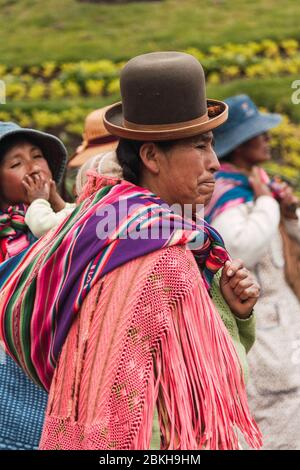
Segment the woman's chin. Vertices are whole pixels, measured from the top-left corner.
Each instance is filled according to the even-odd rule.
[[[214,192],[214,186],[215,188],[214,184],[213,186],[209,188],[208,187],[206,191],[202,191],[201,194],[198,199],[202,202],[197,202],[200,204],[207,205],[210,201],[212,197]]]
[[[205,207],[209,204],[212,198],[213,195],[213,191],[209,196],[208,194],[204,202],[203,203]]]
[[[195,205],[200,206],[204,206],[204,207],[208,205],[212,197],[213,193],[214,192],[208,192],[210,193],[203,194],[197,198],[194,204]]]
[[[272,156],[270,152],[267,152],[261,156],[256,160],[255,164],[262,164],[266,162],[271,160]]]

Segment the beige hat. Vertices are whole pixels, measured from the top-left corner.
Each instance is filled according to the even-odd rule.
[[[86,117],[82,143],[76,150],[75,154],[70,159],[68,163],[68,168],[76,168],[82,166],[88,159],[97,154],[116,149],[118,142],[118,138],[109,133],[104,126],[103,119],[104,114],[108,107],[104,107],[93,111]]]

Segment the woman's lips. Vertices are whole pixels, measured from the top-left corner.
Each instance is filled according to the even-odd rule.
[[[214,192],[215,186],[215,182],[210,181],[208,182],[203,182],[198,184],[198,188],[199,194],[211,194]]]
[[[206,186],[211,187],[215,186],[215,181],[213,180],[210,180],[208,181],[199,182],[198,185],[200,186]]]

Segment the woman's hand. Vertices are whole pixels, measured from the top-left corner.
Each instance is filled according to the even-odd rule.
[[[38,199],[42,199],[49,200],[50,192],[50,183],[41,173],[37,173],[32,175],[26,175],[23,180],[22,183],[25,189],[27,198],[30,205],[34,200]]]
[[[251,185],[254,192],[255,198],[266,195],[268,196],[272,196],[271,190],[270,190],[268,186],[262,179],[260,169],[259,167],[253,167],[249,178],[250,185]]]
[[[297,218],[296,210],[299,205],[299,201],[298,197],[294,195],[292,188],[285,182],[281,184],[280,192],[279,190],[280,204],[281,212],[284,217],[290,219],[297,219],[298,217]]]
[[[50,189],[49,202],[54,211],[57,212],[61,211],[65,206],[66,204],[64,200],[62,199],[57,190],[55,181],[51,180],[50,181]]]
[[[240,259],[232,261],[227,261],[223,269],[220,281],[220,288],[223,296],[234,315],[241,319],[245,319],[249,317],[258,298],[260,293],[260,286],[253,278],[248,270],[243,266],[243,262]]]

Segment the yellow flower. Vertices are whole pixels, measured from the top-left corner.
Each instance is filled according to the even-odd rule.
[[[46,78],[50,78],[54,73],[56,69],[57,66],[56,65],[54,62],[45,62],[42,67],[41,75]]]
[[[83,122],[81,123],[73,123],[66,125],[65,129],[66,129],[67,132],[81,136],[83,132]]]
[[[239,67],[234,65],[230,66],[225,66],[222,70],[222,74],[226,75],[224,76],[230,78],[234,78],[238,76],[239,76],[240,72]]]
[[[29,73],[32,75],[39,75],[40,71],[39,67],[35,66],[31,66],[29,70]]]
[[[51,113],[47,111],[43,110],[34,110],[32,114],[33,121],[35,122],[38,128],[43,129],[47,129],[45,128],[57,126],[63,123],[63,122],[59,113]]]
[[[104,81],[102,80],[95,80],[91,79],[86,81],[85,86],[87,93],[92,96],[99,96],[102,94],[104,87]]]
[[[279,47],[274,41],[267,39],[265,40],[263,40],[261,44],[262,44],[262,48],[264,52],[267,57],[272,57],[276,56],[279,52]]]
[[[205,57],[205,54],[203,52],[196,48],[192,47],[189,48],[184,51],[188,54],[192,55],[198,60],[201,62]]]
[[[50,96],[52,98],[59,98],[64,96],[65,92],[64,93],[64,88],[62,84],[59,80],[56,79],[50,82],[49,90]]]
[[[297,53],[299,49],[299,45],[297,40],[293,39],[289,39],[285,40],[282,40],[280,44],[283,49],[288,56],[292,56],[296,54]]]
[[[34,101],[34,100],[38,100],[44,97],[46,88],[44,83],[38,82],[40,83],[34,83],[36,84],[32,85],[27,95],[28,98]]]
[[[15,82],[9,83],[9,81],[6,85],[6,97],[11,99],[14,100],[19,100],[23,99],[26,95],[26,85],[19,83]]]
[[[13,68],[11,72],[12,75],[16,77],[20,75],[21,75],[22,71],[22,68],[18,66],[17,66]]]
[[[209,74],[208,79],[208,83],[213,84],[215,85],[220,83],[221,81],[220,74],[216,72],[213,72]]]
[[[109,95],[119,94],[120,92],[120,83],[119,79],[115,79],[111,81],[110,82],[107,87],[107,91]]]
[[[7,67],[4,65],[0,64],[0,79],[4,76],[7,70]]]
[[[7,112],[3,111],[0,111],[0,121],[9,121],[13,120],[11,119],[11,115]]]
[[[66,82],[64,87],[65,89],[65,91],[68,96],[72,96],[75,97],[80,96],[81,92],[80,86],[74,81],[69,80],[69,81]]]

